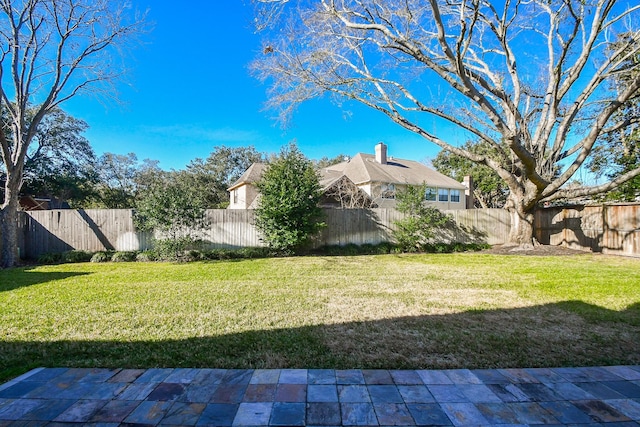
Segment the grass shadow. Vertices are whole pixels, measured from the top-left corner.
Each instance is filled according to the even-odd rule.
[[[521,308],[476,310],[452,314],[415,316],[347,323],[314,325],[294,328],[249,331],[227,335],[153,341],[105,341],[101,340],[33,342],[0,342],[0,381],[36,367],[75,367],[136,368],[164,367],[217,368],[337,368],[424,369],[577,366],[590,366],[640,363],[640,304],[635,304],[622,311],[609,310],[579,301],[567,301]]]
[[[85,272],[48,272],[36,271],[36,267],[19,267],[2,270],[0,270],[0,292],[4,292],[14,290],[20,288],[59,280],[63,280],[72,277],[80,276],[90,274]]]

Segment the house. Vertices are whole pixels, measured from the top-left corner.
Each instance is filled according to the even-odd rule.
[[[428,204],[443,210],[473,208],[473,203],[469,196],[472,192],[470,179],[465,185],[436,171],[419,162],[391,157],[387,155],[387,146],[381,142],[375,146],[375,154],[360,153],[339,163],[320,170],[320,182],[324,194],[322,206],[353,207],[370,207],[393,208],[396,204],[395,195],[407,185],[427,185],[425,200]],[[227,190],[231,193],[229,209],[256,209],[259,192],[255,184],[260,178],[267,165],[255,163]]]

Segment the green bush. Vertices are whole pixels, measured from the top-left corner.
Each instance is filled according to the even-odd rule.
[[[109,251],[100,251],[102,252],[97,252],[91,257],[90,262],[97,262],[95,263],[103,262],[107,262],[111,261],[113,254],[113,252]]]
[[[189,251],[199,251],[202,246],[202,241],[193,238],[189,236],[184,236],[182,237],[163,239],[156,239],[154,242],[152,251],[157,260],[170,261],[180,261],[189,257]]]
[[[130,262],[135,261],[137,256],[137,252],[135,251],[120,251],[114,253],[111,259],[112,262]]]
[[[86,251],[78,250],[70,251],[62,254],[62,262],[73,263],[89,262],[94,254]]]
[[[40,255],[37,260],[38,265],[39,264],[57,264],[62,262],[62,254],[60,253],[47,253]]]
[[[153,251],[145,251],[137,253],[136,257],[136,261],[139,262],[150,262],[157,261],[157,257]]]

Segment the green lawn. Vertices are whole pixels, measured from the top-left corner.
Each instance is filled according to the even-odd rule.
[[[522,367],[640,363],[640,260],[589,254],[563,257],[507,256],[472,253],[437,255],[391,255],[344,257],[304,257],[192,263],[187,264],[147,263],[71,264],[0,270],[0,381],[38,366],[114,367],[174,367],[273,368],[279,367],[386,368]]]

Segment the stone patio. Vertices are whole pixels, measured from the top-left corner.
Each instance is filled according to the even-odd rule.
[[[316,425],[390,426],[437,425],[471,426],[486,425],[549,425],[638,426],[640,421],[640,366],[615,366],[609,367],[530,369],[466,370],[338,370],[292,369],[270,370],[218,369],[105,369],[39,368],[0,386],[0,426],[57,426],[78,425],[109,426],[293,426]]]

